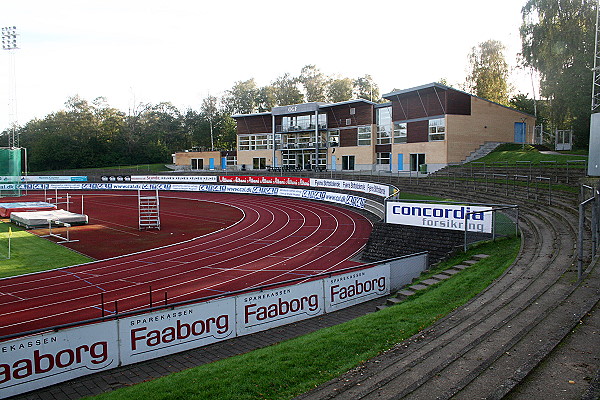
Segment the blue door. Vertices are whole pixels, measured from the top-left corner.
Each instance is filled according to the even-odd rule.
[[[209,168],[210,170],[214,170],[215,168],[215,162],[214,158],[209,158]]]
[[[526,124],[523,122],[515,122],[514,125],[514,142],[517,143],[525,143],[526,135]]]
[[[221,168],[222,170],[226,170],[227,165],[227,161],[226,157],[222,157],[221,160]]]
[[[402,171],[403,169],[403,154],[398,154],[398,160],[397,167],[398,171]]]
[[[331,170],[334,171],[336,170],[336,157],[337,156],[333,155],[331,157]]]

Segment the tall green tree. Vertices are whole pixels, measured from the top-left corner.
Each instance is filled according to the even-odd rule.
[[[257,102],[258,88],[253,77],[251,79],[244,81],[239,81],[235,82],[232,88],[226,91],[222,99],[225,109],[231,114],[249,114],[257,111]]]
[[[528,0],[522,10],[523,21],[520,30],[522,42],[522,54],[524,64],[537,70],[541,78],[540,86],[541,96],[549,100],[551,110],[551,123],[555,128],[564,129],[573,128],[576,147],[587,148],[589,137],[589,123],[592,85],[595,35],[596,0]]]
[[[287,73],[277,78],[271,85],[273,88],[275,98],[278,105],[298,104],[304,102],[304,97],[298,86],[298,79]]]
[[[348,78],[335,78],[330,80],[328,85],[327,92],[328,100],[332,102],[340,102],[350,100],[352,97],[354,88],[352,79]]]
[[[488,40],[473,47],[469,56],[469,75],[467,76],[465,88],[468,91],[478,96],[504,105],[508,105],[510,91],[508,82],[509,70],[504,54],[505,46],[500,42],[496,40]]]
[[[354,91],[354,97],[359,98],[365,99],[370,101],[377,102],[380,100],[379,88],[370,75],[368,74],[358,78],[353,81]]]
[[[302,84],[308,102],[325,102],[326,100],[327,77],[323,74],[320,71],[315,65],[307,65],[302,68],[298,81]]]
[[[256,99],[257,109],[258,112],[270,112],[273,107],[277,105],[277,101],[274,86],[268,85],[263,87],[259,88]]]

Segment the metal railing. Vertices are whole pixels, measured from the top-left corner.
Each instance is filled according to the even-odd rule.
[[[581,280],[583,273],[585,247],[586,225],[586,221],[589,221],[591,255],[592,261],[597,255],[600,239],[600,182],[596,187],[585,185],[581,186],[581,201],[578,207],[579,214],[578,227],[577,254],[578,263],[577,261],[578,280]]]

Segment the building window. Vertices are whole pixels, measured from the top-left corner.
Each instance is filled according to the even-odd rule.
[[[393,133],[394,137],[394,144],[408,143],[407,142],[407,123],[399,122],[394,122],[394,129]]]
[[[429,141],[441,141],[445,140],[445,120],[446,119],[442,118],[435,119],[429,120]]]
[[[338,147],[339,145],[340,136],[340,132],[337,128],[336,130],[330,130],[328,133],[329,137],[328,141],[329,145],[329,147]]]
[[[377,164],[382,165],[389,165],[391,162],[391,153],[387,152],[383,152],[385,153],[376,153],[377,159],[376,159]]]
[[[351,125],[352,123],[351,119],[349,118],[345,120],[347,126]]]
[[[239,136],[239,151],[250,150],[259,150],[272,149],[273,143],[273,135],[263,134],[259,135],[249,135]]]
[[[235,155],[230,155],[226,156],[226,166],[231,167],[236,165],[237,163],[237,156]]]
[[[354,170],[355,168],[355,156],[353,155],[345,155],[343,156],[342,157],[342,170]]]
[[[260,157],[257,157],[253,158],[253,169],[266,169],[266,158]]]
[[[282,126],[276,126],[276,132],[283,132],[283,133],[309,130],[313,130],[317,127],[317,123],[319,129],[326,129],[327,123],[327,119],[326,114],[318,114],[318,118],[313,114],[306,115],[286,116],[282,118]]]
[[[371,125],[368,125],[364,126],[359,126],[358,129],[358,145],[361,146],[366,146],[371,145],[371,136],[372,130]]]
[[[376,109],[377,136],[377,144],[392,144],[392,134],[391,111],[391,107],[384,107]]]
[[[191,159],[191,169],[194,170],[198,170],[203,169],[203,159]]]
[[[350,115],[355,115],[356,111],[356,109],[354,108],[350,108]]]

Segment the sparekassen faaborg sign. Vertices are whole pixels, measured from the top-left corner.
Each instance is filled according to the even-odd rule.
[[[458,230],[465,231],[465,219],[466,217],[467,230],[472,232],[491,233],[493,222],[492,209],[491,207],[425,203],[413,203],[388,201],[386,204],[386,222],[388,223],[441,229]]]
[[[329,276],[321,279],[265,290],[261,290],[201,303],[183,305],[99,323],[0,342],[0,398],[8,397],[75,378],[84,375],[163,356],[306,319],[386,295],[390,293],[390,264],[383,264],[342,274]]]

